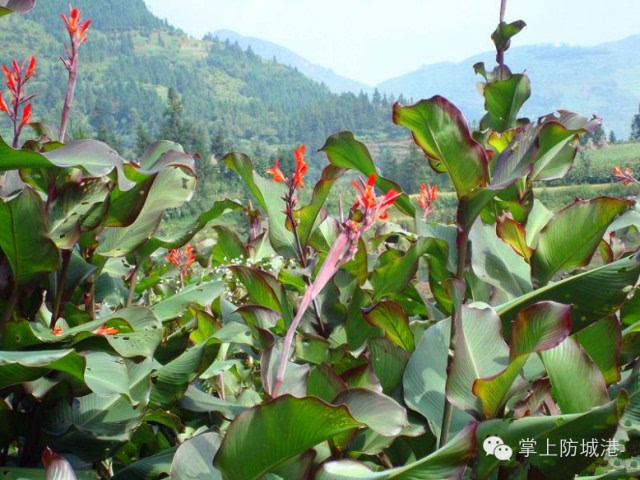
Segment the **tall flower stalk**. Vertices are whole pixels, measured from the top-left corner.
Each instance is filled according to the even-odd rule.
[[[384,220],[388,218],[388,210],[400,194],[392,189],[383,196],[376,196],[374,189],[376,173],[370,175],[367,184],[361,179],[353,184],[358,193],[356,201],[352,207],[350,217],[340,225],[340,231],[335,241],[329,251],[316,277],[309,285],[304,294],[294,320],[289,327],[285,336],[275,381],[271,394],[272,398],[277,396],[284,380],[288,360],[294,336],[302,318],[312,302],[343,265],[355,254],[360,237],[375,225],[378,220]]]
[[[69,17],[61,14],[70,38],[70,47],[65,46],[66,58],[60,57],[68,72],[68,80],[66,94],[61,119],[59,142],[64,142],[66,133],[71,105],[73,100],[76,81],[78,64],[78,53],[79,47],[87,40],[87,30],[91,23],[91,19],[83,22],[79,9],[69,6],[70,12]]]
[[[20,135],[24,126],[28,125],[31,121],[31,105],[30,101],[36,94],[27,95],[25,91],[25,85],[36,73],[36,58],[32,56],[24,60],[21,65],[14,57],[10,67],[2,66],[3,72],[6,78],[6,84],[11,97],[9,106],[4,100],[2,91],[0,91],[0,113],[6,113],[13,124],[13,130],[14,134],[12,144],[13,148],[18,148]]]

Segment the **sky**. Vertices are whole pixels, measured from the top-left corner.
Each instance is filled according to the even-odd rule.
[[[383,81],[417,69],[422,65],[445,61],[461,61],[475,54],[494,49],[489,36],[498,23],[500,0],[145,0],[153,13],[198,38],[208,32],[224,29],[270,41],[288,48],[311,62],[333,70],[338,74],[373,86]],[[592,45],[640,34],[640,0],[509,0],[504,18],[508,22],[523,19],[528,25],[513,41],[513,46],[543,43],[578,45]]]

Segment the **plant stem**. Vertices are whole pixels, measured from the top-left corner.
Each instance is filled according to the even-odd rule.
[[[69,74],[65,99],[61,118],[60,133],[59,142],[64,143],[71,105],[73,100],[77,73],[77,47],[73,41],[71,43],[71,54],[69,60],[68,68]]]
[[[437,448],[441,448],[446,444],[451,423],[453,409],[452,405],[446,395],[447,386],[449,381],[448,373],[450,372],[455,352],[456,328],[460,320],[460,308],[454,299],[451,319],[447,366],[445,388],[445,399],[441,432]],[[458,233],[457,239],[458,253],[458,257],[456,278],[464,283],[464,276],[466,268],[469,232],[462,228]]]
[[[56,287],[56,294],[51,319],[50,328],[53,329],[60,315],[60,311],[64,289],[64,284],[66,280],[72,252],[69,250],[61,250],[62,264],[60,275]]]
[[[137,275],[140,267],[140,263],[137,263],[131,275],[129,289],[126,303],[126,307],[130,307],[132,303],[134,292],[135,294],[135,289],[137,282]]]
[[[499,21],[502,23],[504,22],[505,13],[506,9],[507,0],[501,0],[500,13]]]
[[[18,289],[17,285],[14,285],[9,301],[3,316],[0,325],[2,325],[6,323],[10,320],[18,301]]]

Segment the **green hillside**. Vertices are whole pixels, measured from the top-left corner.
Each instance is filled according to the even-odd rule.
[[[149,140],[162,136],[181,142],[191,151],[220,153],[225,148],[241,148],[249,152],[257,150],[267,157],[279,149],[306,142],[312,152],[320,147],[327,135],[348,128],[370,138],[403,133],[389,122],[391,99],[382,98],[371,101],[366,95],[334,94],[326,87],[307,78],[294,69],[262,58],[230,42],[195,40],[153,16],[141,0],[78,0],[75,4],[81,8],[84,17],[93,19],[88,42],[81,48],[79,81],[72,113],[71,134],[77,137],[95,137],[109,142],[126,154],[134,154],[137,140]],[[34,120],[58,123],[66,80],[66,71],[59,60],[65,35],[59,13],[68,11],[68,0],[41,1],[28,15],[7,18],[0,33],[0,63],[5,64],[15,56],[21,59],[32,54],[37,57],[39,77],[30,84],[31,91],[39,94],[33,101]],[[177,90],[182,129],[172,132],[166,125],[167,94],[170,88]],[[9,123],[2,121],[0,127],[7,129]]]

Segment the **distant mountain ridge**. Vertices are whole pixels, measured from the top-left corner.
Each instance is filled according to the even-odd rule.
[[[277,62],[294,68],[306,76],[318,82],[323,83],[334,93],[350,92],[357,94],[361,92],[372,93],[373,87],[357,81],[336,74],[333,70],[314,64],[287,48],[271,42],[257,38],[245,36],[230,30],[218,30],[208,34],[213,38],[217,37],[222,41],[228,40],[233,43],[237,42],[244,50],[250,47],[254,53],[268,60],[275,58]]]
[[[632,116],[637,113],[640,100],[640,35],[635,35],[627,38],[590,47],[539,45],[515,47],[506,52],[506,64],[515,72],[526,71],[532,82],[532,95],[525,105],[522,113],[533,118],[561,108],[571,110],[586,116],[597,115],[603,118],[606,131],[614,130],[618,139],[626,139],[629,135]],[[383,82],[376,87],[383,92],[401,94],[415,100],[439,94],[448,98],[462,110],[469,121],[480,119],[483,114],[483,101],[475,85],[482,79],[474,73],[472,67],[476,62],[484,61],[489,68],[495,64],[495,53],[485,52],[471,57],[461,62],[444,62],[423,66],[417,70]]]

